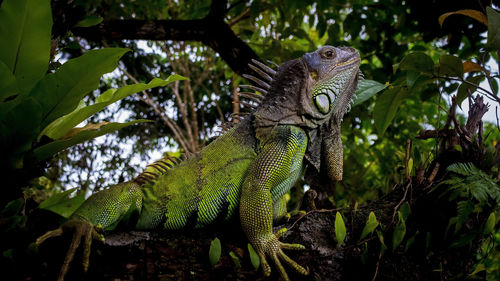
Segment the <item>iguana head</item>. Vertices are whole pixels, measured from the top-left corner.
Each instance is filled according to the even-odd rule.
[[[255,119],[254,124],[256,131],[257,139],[264,140],[268,130],[277,125],[294,125],[303,128],[309,136],[309,144],[305,157],[316,170],[325,169],[332,179],[340,180],[342,176],[342,145],[340,139],[340,124],[344,114],[348,111],[355,92],[360,74],[359,68],[360,62],[360,55],[355,49],[348,47],[340,47],[324,46],[311,53],[307,53],[300,58],[286,62],[265,82],[250,76],[255,81],[263,87],[266,93],[261,103],[254,113]]]

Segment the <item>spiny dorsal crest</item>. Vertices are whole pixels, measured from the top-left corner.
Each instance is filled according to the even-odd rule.
[[[247,99],[249,101],[240,100],[234,103],[242,105],[244,109],[248,110],[252,112],[260,105],[269,91],[272,83],[276,75],[276,70],[259,61],[252,59],[252,63],[247,64],[254,71],[257,76],[247,74],[243,74],[244,77],[256,84],[257,85],[240,85],[240,87],[250,89],[257,92],[249,92],[247,91],[235,93],[241,98]],[[233,113],[228,117],[229,121],[224,122],[220,127],[221,129],[221,133],[223,133],[230,129],[243,117],[250,114],[249,112],[240,112],[238,113]],[[268,62],[277,68],[280,67],[273,62],[269,61]]]
[[[238,96],[248,99],[253,103],[240,102],[243,106],[251,109],[255,109],[260,104],[271,88],[271,84],[276,76],[276,71],[270,67],[259,61],[252,59],[252,63],[247,64],[259,77],[253,75],[247,74],[243,74],[243,78],[244,77],[256,84],[257,85],[240,85],[241,88],[247,88],[255,91],[260,93],[250,92],[238,92]]]
[[[133,181],[141,185],[142,185],[155,180],[160,176],[166,173],[170,169],[182,161],[178,158],[167,155],[151,164],[147,165],[143,172],[138,175]]]

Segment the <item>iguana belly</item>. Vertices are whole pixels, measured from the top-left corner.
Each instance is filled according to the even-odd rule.
[[[255,140],[248,132],[248,127],[244,131],[238,126],[217,139],[196,155],[174,167],[155,181],[143,187],[143,209],[136,228],[143,229],[153,228],[162,225],[165,229],[198,228],[216,222],[230,219],[238,208],[242,183],[245,178],[248,168],[256,157]]]

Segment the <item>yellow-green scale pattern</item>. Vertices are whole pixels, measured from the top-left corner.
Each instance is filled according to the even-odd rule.
[[[302,129],[292,126],[276,126],[262,143],[260,153],[253,163],[248,172],[242,188],[242,194],[240,202],[240,214],[242,227],[250,241],[259,253],[270,252],[265,248],[270,246],[269,239],[276,239],[272,232],[273,210],[273,206],[291,187],[302,174],[303,166],[303,159],[307,146],[307,138],[305,133]]]
[[[199,153],[169,170],[155,181],[143,187],[144,208],[136,228],[153,228],[162,222],[164,229],[198,228],[214,222],[226,220],[232,217],[238,207],[242,184],[249,166],[256,158],[255,141],[248,141],[254,138],[237,126],[218,138],[206,147]]]
[[[242,223],[245,231],[249,230],[250,241],[254,243],[260,233],[270,233],[272,228],[273,208],[302,174],[303,170],[303,158],[307,144],[306,134],[301,129],[291,126],[276,126],[260,144],[256,140],[248,120],[240,124],[215,140],[199,153],[168,170],[153,181],[140,186],[134,181],[119,184],[93,195],[73,214],[73,218],[83,219],[109,230],[114,228],[119,222],[133,217],[137,219],[129,223],[140,229],[150,229],[162,226],[166,229],[197,228],[214,222],[227,220],[231,218],[243,201],[250,208],[242,213]],[[283,208],[276,208],[281,213]]]
[[[128,221],[133,215],[136,219],[143,205],[140,186],[132,181],[118,184],[94,194],[90,197],[76,210],[72,216],[72,218],[89,221],[91,223],[96,226],[102,226],[104,229],[109,230],[114,229],[119,222],[124,221]]]
[[[100,225],[107,230],[113,229],[119,222],[130,218],[132,214],[138,214],[135,221],[130,223],[138,229],[151,229],[162,226],[167,229],[178,229],[186,227],[200,227],[221,220],[228,220],[237,210],[241,193],[241,186],[249,166],[257,156],[257,144],[250,120],[242,120],[240,124],[219,137],[194,156],[167,171],[152,181],[139,186],[137,182],[132,181],[119,184],[92,195],[71,217],[86,220],[95,225]]]

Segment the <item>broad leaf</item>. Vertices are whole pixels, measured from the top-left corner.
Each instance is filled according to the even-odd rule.
[[[377,98],[373,114],[374,118],[374,123],[376,128],[379,135],[383,134],[395,116],[405,96],[406,92],[405,88],[398,87],[394,87],[387,90],[379,96]]]
[[[487,270],[487,269],[483,263],[479,263],[481,264],[478,264],[475,268],[472,273],[471,273],[467,276],[468,278],[466,279],[481,279],[479,278],[474,278],[475,275],[480,272]]]
[[[416,234],[409,238],[406,243],[405,247],[404,252],[407,252],[410,247],[414,244],[415,240],[416,237],[419,232],[417,230]]]
[[[439,74],[442,75],[454,76],[458,77],[462,77],[464,72],[464,68],[462,62],[458,57],[451,55],[442,55],[439,60],[440,61],[439,68]]]
[[[378,237],[381,244],[381,255],[383,255],[387,249],[387,245],[386,247],[384,237],[382,231],[378,230],[376,230],[377,236]]]
[[[113,89],[108,90],[98,97],[93,105],[79,107],[74,111],[56,120],[46,127],[40,135],[45,135],[53,139],[58,139],[65,135],[74,127],[89,117],[102,110],[109,105],[133,94],[138,92],[156,87],[161,87],[175,81],[188,79],[182,76],[174,74],[169,77],[165,80],[157,78],[154,79],[148,84],[141,83],[125,86],[117,90]]]
[[[367,222],[364,228],[363,229],[360,239],[364,239],[367,235],[372,233],[376,228],[379,224],[374,213],[372,212],[370,212]]]
[[[123,123],[110,123],[103,126],[98,130],[85,130],[80,132],[70,139],[58,140],[39,147],[34,150],[34,154],[36,161],[41,161],[49,158],[56,153],[76,144],[86,141],[122,128],[130,125],[142,122],[149,122],[149,120],[140,119],[134,121]]]
[[[21,101],[17,99],[8,102],[0,103],[0,143],[6,151],[7,154],[14,158],[10,159],[11,165],[18,168],[22,168],[22,154],[32,148],[32,143],[35,139],[40,129],[38,123],[38,122],[33,121],[41,119],[41,105],[34,99],[28,98]]]
[[[77,135],[81,132],[86,131],[93,131],[97,130],[106,125],[110,124],[110,122],[106,121],[102,121],[98,123],[89,123],[82,127],[75,128],[71,129],[68,133],[60,138],[61,139],[68,139],[72,138]]]
[[[401,212],[399,210],[398,212],[398,216],[399,220],[394,229],[392,242],[392,247],[393,251],[400,245],[403,240],[406,233],[406,228],[405,221]]]
[[[444,20],[449,17],[451,15],[464,15],[472,18],[478,21],[486,26],[487,24],[488,26],[488,20],[485,14],[481,12],[476,10],[468,9],[464,9],[462,10],[458,10],[454,12],[445,13],[438,18],[439,23],[442,27]]]
[[[373,80],[368,80],[364,79],[359,81],[358,88],[355,94],[356,98],[353,103],[352,107],[356,106],[362,103],[372,97],[372,96],[386,88],[388,86]]]
[[[408,88],[408,93],[420,93],[425,90],[425,86],[433,82],[434,80],[429,74],[423,73],[416,71],[409,70],[407,71],[406,72],[406,81]]]
[[[102,22],[103,20],[103,18],[99,16],[88,16],[86,17],[75,24],[75,27],[88,27],[96,25]]]
[[[40,79],[45,75],[48,65],[51,44],[50,40],[51,36],[52,19],[50,3],[50,0],[4,0],[0,9],[0,37],[2,41],[0,45],[0,61],[4,62],[17,79],[17,84],[21,92],[28,92],[35,84]]]
[[[247,246],[248,249],[251,262],[255,270],[256,270],[259,268],[260,264],[260,259],[258,255],[255,251],[253,247],[249,242]]]
[[[25,202],[24,198],[18,198],[7,203],[7,204],[2,210],[0,213],[0,217],[4,218],[6,217],[13,216],[17,214],[23,209]]]
[[[19,94],[19,88],[18,90],[16,79],[15,77],[9,68],[1,61],[0,62],[0,103],[4,101],[7,98],[15,94]]]
[[[58,118],[73,111],[77,106],[82,98],[91,91],[96,89],[103,74],[110,72],[116,68],[118,61],[124,53],[128,51],[127,49],[117,48],[105,48],[107,49],[92,50],[75,59],[70,60],[62,66],[54,73],[46,75],[33,89],[29,94],[34,98],[40,101],[43,111],[41,128],[43,128]]]
[[[338,243],[338,245],[342,244],[346,236],[346,229],[344,221],[340,212],[338,212],[336,213],[335,222],[335,231],[336,239]]]
[[[212,266],[213,266],[219,262],[221,255],[221,244],[219,239],[217,238],[215,238],[215,239],[211,241],[209,252],[209,261],[211,265]]]
[[[481,71],[483,70],[481,66],[478,64],[470,61],[467,61],[463,62],[463,69],[464,73],[473,72]]]
[[[496,222],[495,212],[491,212],[486,222],[484,227],[483,234],[485,234],[487,235],[493,232]]]
[[[232,251],[230,251],[229,254],[233,262],[236,269],[242,268],[241,267],[241,262],[239,257]]]
[[[410,206],[408,202],[409,201],[405,201],[401,206],[399,210],[401,212],[403,220],[406,221],[411,211]]]
[[[39,208],[51,211],[60,215],[68,219],[71,215],[85,200],[84,194],[79,194],[74,197],[69,198],[70,194],[74,192],[77,189],[75,188],[68,190],[61,193],[57,193],[40,203]]]
[[[404,70],[410,70],[417,71],[425,73],[429,73],[432,74],[434,69],[434,63],[430,57],[422,52],[415,52],[407,55],[402,59],[398,66],[399,69]]]
[[[499,50],[500,48],[500,13],[489,6],[486,8],[488,20],[488,37],[487,41],[486,48],[493,50]]]

